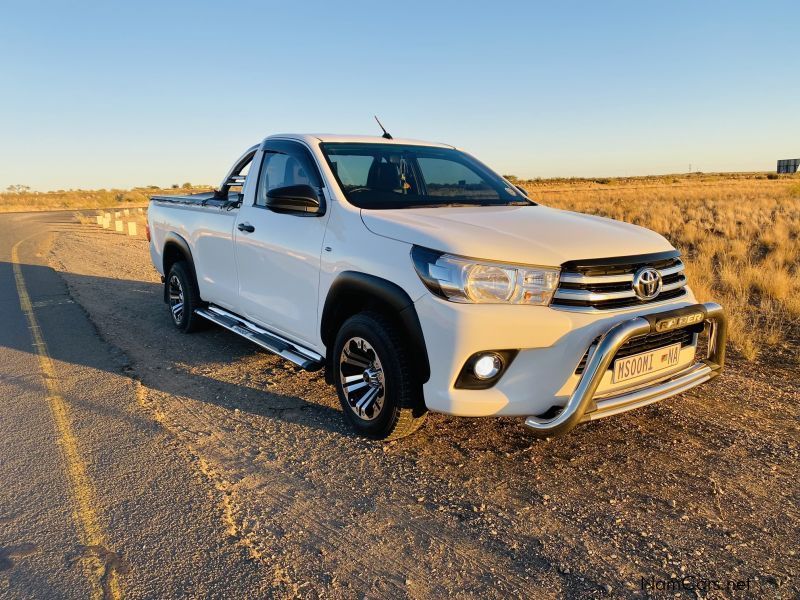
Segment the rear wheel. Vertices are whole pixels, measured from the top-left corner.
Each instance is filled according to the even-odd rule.
[[[188,333],[201,329],[204,320],[193,311],[200,307],[201,303],[194,277],[186,261],[180,261],[173,264],[166,279],[167,297],[173,323],[181,331]]]
[[[382,315],[375,313],[363,313],[349,318],[341,327],[334,345],[334,381],[346,420],[359,433],[371,438],[390,440],[406,436],[417,430],[425,420],[426,413],[422,398],[421,385],[414,373],[406,346],[396,326]]]

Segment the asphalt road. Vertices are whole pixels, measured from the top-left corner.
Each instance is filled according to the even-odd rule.
[[[137,401],[136,382],[125,371],[126,361],[119,351],[104,342],[82,308],[71,299],[61,276],[44,264],[42,251],[54,233],[73,227],[72,212],[0,215],[0,483],[0,598],[178,597],[225,597],[232,589],[242,596],[257,596],[263,590],[258,568],[245,549],[230,542],[219,515],[219,505],[188,463],[176,453],[174,441]],[[38,343],[22,306],[12,259],[13,248],[24,288],[42,335]],[[54,367],[48,375],[47,360]]]
[[[76,222],[73,212],[0,215],[0,598],[439,598],[443,597],[512,598],[682,597],[795,598],[799,592],[800,450],[797,366],[771,359],[747,364],[733,353],[723,376],[688,393],[630,413],[584,425],[560,440],[534,440],[519,419],[463,419],[432,414],[417,434],[386,445],[356,437],[345,427],[335,393],[319,373],[305,372],[218,327],[187,335],[174,330],[144,241]]]

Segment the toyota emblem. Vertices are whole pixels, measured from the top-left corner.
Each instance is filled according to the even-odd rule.
[[[642,300],[650,300],[656,297],[661,291],[663,283],[659,271],[651,267],[644,267],[637,271],[633,279],[633,289],[636,295]]]

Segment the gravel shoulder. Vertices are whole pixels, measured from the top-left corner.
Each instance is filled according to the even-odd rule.
[[[731,593],[740,597],[795,597],[798,592],[800,511],[798,409],[800,390],[796,372],[763,363],[745,363],[733,358],[724,376],[694,391],[626,415],[584,425],[562,440],[536,441],[518,419],[468,419],[433,415],[416,435],[387,445],[353,437],[344,425],[336,395],[319,373],[306,373],[217,327],[187,337],[172,328],[145,242],[88,227],[59,233],[48,260],[64,278],[72,298],[84,307],[102,337],[125,354],[129,376],[138,381],[141,405],[171,434],[176,451],[195,468],[214,498],[230,543],[245,549],[277,597],[436,597],[445,595],[566,597],[642,596],[667,594],[648,585],[692,576],[702,580],[749,581],[749,591]],[[686,597],[727,596],[727,592],[680,589],[668,593]]]

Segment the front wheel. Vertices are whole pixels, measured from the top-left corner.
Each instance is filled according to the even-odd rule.
[[[415,375],[406,346],[398,329],[393,323],[378,313],[362,313],[349,318],[341,327],[336,339],[333,352],[334,381],[346,421],[359,433],[371,438],[389,440],[404,437],[414,432],[423,424],[426,414],[422,398],[421,383]]]

